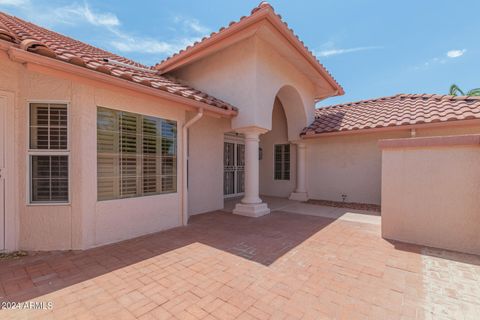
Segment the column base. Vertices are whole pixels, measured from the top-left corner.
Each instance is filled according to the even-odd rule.
[[[234,214],[251,217],[259,217],[270,213],[270,209],[268,207],[266,203],[250,204],[248,204],[238,203],[233,211],[233,215]]]
[[[306,192],[292,192],[290,195],[289,200],[300,201],[304,202],[309,200],[308,193]]]

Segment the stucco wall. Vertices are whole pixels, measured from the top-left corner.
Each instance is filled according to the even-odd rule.
[[[229,120],[204,117],[189,129],[189,157],[188,200],[189,214],[192,215],[222,209],[224,205],[223,186],[223,160],[224,134],[230,127]]]
[[[287,120],[282,106],[280,102],[276,99],[272,117],[272,130],[260,136],[260,146],[263,152],[263,156],[259,163],[260,169],[260,194],[263,195],[283,197],[287,197],[295,190],[296,172],[296,152],[295,145],[291,143],[290,152],[290,180],[274,180],[274,144],[287,144],[289,143],[287,135]]]
[[[384,148],[383,153],[382,180],[382,234],[385,238],[471,253],[480,254],[480,144],[468,146],[451,146],[402,148]]]
[[[375,204],[380,204],[381,196],[381,151],[378,147],[377,143],[379,139],[401,137],[409,137],[409,131],[403,131],[386,134],[369,134],[334,136],[307,140],[307,178],[308,194],[311,199],[342,201],[342,194],[348,195],[345,201]]]
[[[225,49],[215,53],[191,64],[182,67],[172,72],[172,75],[191,85],[195,88],[228,102],[241,110],[240,114],[236,117],[235,122],[249,123],[255,119],[255,112],[256,98],[255,94],[256,76],[255,38],[248,38]]]
[[[181,225],[181,181],[182,130],[178,130],[177,158],[177,193],[137,198],[97,202],[96,153],[96,107],[101,106],[169,119],[177,121],[178,128],[181,129],[185,116],[185,110],[182,106],[162,99],[156,98],[54,71],[42,72],[10,61],[4,52],[0,52],[0,90],[13,92],[15,96],[15,133],[16,149],[10,151],[15,153],[15,174],[17,178],[13,187],[18,190],[16,219],[19,220],[16,249],[38,250],[59,249],[81,249],[124,239]],[[70,157],[70,203],[58,205],[28,205],[28,128],[28,101],[61,101],[69,103]]]
[[[72,87],[70,82],[36,73],[30,72],[24,67],[18,67],[18,86],[15,91],[16,95],[15,112],[16,112],[17,158],[15,170],[19,177],[17,186],[18,196],[17,212],[19,221],[19,248],[36,250],[61,249],[71,249],[74,241],[78,243],[78,239],[73,239],[73,233],[78,236],[81,232],[79,224],[73,224],[74,218],[71,205],[28,205],[28,198],[29,187],[28,174],[29,170],[27,153],[28,147],[28,101],[52,100],[57,101],[69,101]],[[72,147],[70,162],[71,166],[75,165],[79,162]],[[70,193],[74,195],[79,189],[72,183]],[[71,116],[70,134],[76,129]],[[6,75],[11,79],[16,76],[15,75]],[[73,133],[69,137],[73,141]]]
[[[307,173],[308,193],[310,198],[325,200],[342,201],[342,193],[347,195],[346,201],[375,204],[381,204],[381,172],[382,156],[377,142],[382,139],[405,138],[410,137],[410,130],[403,130],[380,133],[339,135],[305,140],[307,144]],[[421,129],[416,129],[417,137],[428,136],[451,135],[475,133],[480,133],[480,128],[476,126],[458,126],[460,127]]]

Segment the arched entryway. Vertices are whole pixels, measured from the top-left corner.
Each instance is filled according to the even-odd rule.
[[[306,200],[307,196],[304,184],[304,168],[300,172],[300,178],[298,175],[298,165],[305,167],[303,163],[297,163],[300,155],[300,161],[304,162],[305,150],[305,145],[300,139],[300,133],[303,128],[308,125],[308,121],[303,102],[299,93],[293,86],[287,85],[281,88],[278,92],[273,103],[272,114],[271,130],[260,137],[260,150],[263,152],[260,160],[260,191],[261,195],[281,197],[291,197],[297,200]]]
[[[270,212],[265,203],[260,199],[260,194],[287,197],[297,200],[306,200],[304,163],[305,159],[305,149],[299,135],[301,131],[307,124],[306,109],[299,93],[294,87],[287,85],[279,89],[277,93],[271,100],[271,105],[260,112],[270,111],[270,122],[266,123],[264,128],[256,126],[246,127],[238,131],[245,135],[245,192],[241,202],[236,205],[234,213],[251,216],[259,216]]]
[[[275,100],[272,112],[272,126],[270,131],[260,136],[260,148],[261,154],[259,158],[260,174],[260,194],[263,196],[288,197],[295,190],[296,174],[296,150],[295,145],[291,144],[288,138],[287,120],[283,105],[277,96]]]

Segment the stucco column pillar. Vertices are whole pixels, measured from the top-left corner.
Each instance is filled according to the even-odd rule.
[[[270,210],[265,202],[263,203],[259,196],[259,135],[268,131],[264,129],[255,127],[251,127],[240,130],[237,130],[245,135],[245,185],[244,196],[240,203],[238,203],[233,211],[234,214],[245,215],[245,216],[258,217],[270,213]]]
[[[297,155],[297,165],[296,184],[296,188],[295,192],[292,192],[289,198],[291,200],[304,201],[308,201],[308,196],[306,182],[306,143],[296,143],[297,149],[296,151]]]

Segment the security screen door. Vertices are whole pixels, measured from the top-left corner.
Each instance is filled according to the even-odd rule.
[[[236,141],[224,141],[224,197],[226,198],[239,196],[244,193],[244,181],[245,151],[245,146],[243,143]]]

